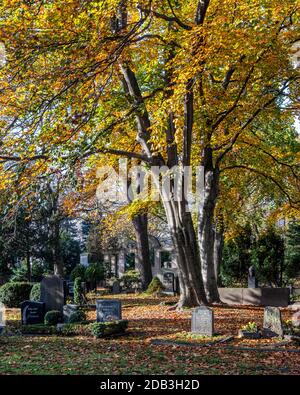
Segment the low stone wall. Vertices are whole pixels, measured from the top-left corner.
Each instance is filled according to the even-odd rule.
[[[286,307],[289,305],[290,295],[290,290],[287,288],[219,288],[219,290],[221,301],[229,305],[248,305],[263,306]]]

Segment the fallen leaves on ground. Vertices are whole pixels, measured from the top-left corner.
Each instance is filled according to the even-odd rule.
[[[286,351],[269,352],[263,349],[267,347],[296,348],[277,339],[267,339],[253,340],[236,338],[227,345],[243,347],[262,348],[257,351],[226,349],[220,345],[202,348],[193,348],[175,345],[152,345],[151,340],[157,339],[180,340],[203,343],[208,339],[190,335],[191,317],[191,310],[176,311],[170,309],[169,303],[175,302],[175,298],[145,298],[134,295],[122,295],[123,309],[123,318],[129,320],[129,335],[112,339],[96,339],[82,337],[64,338],[51,336],[35,337],[20,336],[0,338],[0,373],[5,374],[300,374],[300,354]],[[232,335],[236,336],[239,328],[252,320],[261,326],[263,321],[263,308],[255,307],[241,307],[215,306],[214,310],[215,320],[215,330],[220,338]],[[17,311],[9,310],[7,319],[15,319],[19,316]],[[283,319],[290,319],[291,313],[288,309],[282,310]],[[89,320],[95,320],[96,316],[95,311],[88,311]]]

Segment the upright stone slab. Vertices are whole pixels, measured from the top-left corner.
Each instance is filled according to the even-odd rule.
[[[166,291],[169,292],[175,293],[175,276],[173,272],[165,272],[163,275],[163,284],[165,288]]]
[[[115,280],[112,285],[112,294],[119,294],[121,293],[121,289],[120,282],[117,280]]]
[[[274,307],[267,306],[264,310],[263,335],[268,337],[277,336],[283,336],[283,328],[282,324],[281,313],[278,307]]]
[[[0,302],[0,335],[3,330],[5,326],[5,308],[4,304]]]
[[[251,265],[248,271],[248,288],[257,288],[258,286],[258,282],[256,278],[255,268],[252,266]]]
[[[96,302],[97,316],[97,322],[106,322],[120,320],[122,319],[121,302],[120,300],[113,300],[103,299],[101,300],[97,300]]]
[[[70,281],[68,281],[66,285],[67,287],[67,292],[69,296],[73,298],[74,294],[74,282]]]
[[[200,335],[212,337],[214,334],[214,315],[213,310],[205,306],[200,306],[192,310],[192,327],[191,329],[192,333],[198,334]]]
[[[65,305],[66,293],[66,288],[65,281],[58,276],[54,275],[44,277],[41,283],[41,301],[45,303],[46,312],[52,310],[57,310],[63,313],[63,306]]]
[[[32,301],[28,300],[30,301],[25,301],[21,303],[20,308],[21,306],[21,314],[22,324],[25,325],[29,325],[40,324],[44,322],[45,310],[45,303],[41,302]]]
[[[71,316],[71,315],[79,310],[79,305],[72,304],[68,304],[68,305],[63,306],[63,317],[64,323],[68,323]]]

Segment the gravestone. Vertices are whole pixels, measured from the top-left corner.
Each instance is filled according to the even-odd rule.
[[[165,272],[163,275],[163,284],[165,288],[166,291],[169,292],[175,293],[175,276],[173,272]]]
[[[86,267],[89,265],[89,254],[87,253],[84,253],[80,254],[80,265],[82,265]]]
[[[97,322],[107,322],[111,321],[120,320],[122,319],[121,305],[121,301],[119,300],[113,300],[103,299],[101,300],[97,300],[96,302],[97,316]]]
[[[53,310],[57,310],[62,312],[66,297],[66,282],[58,276],[54,275],[44,277],[41,283],[41,301],[45,303],[45,308],[46,312]]]
[[[258,282],[256,278],[255,268],[252,266],[250,266],[248,272],[248,288],[257,288],[258,286]]]
[[[267,306],[264,310],[263,334],[263,335],[267,337],[279,336],[283,337],[283,328],[282,324],[281,313],[278,307],[274,307]]]
[[[73,297],[74,295],[74,282],[68,281],[67,284],[67,291],[69,296]]]
[[[112,287],[112,294],[119,294],[121,291],[120,282],[117,280],[113,282]]]
[[[4,303],[3,305],[0,301],[0,335],[3,330],[5,326],[5,308]]]
[[[20,304],[21,310],[21,314],[22,324],[25,325],[29,325],[40,324],[44,322],[45,310],[45,303],[41,302],[31,301],[25,301]]]
[[[68,323],[71,315],[75,312],[78,311],[79,307],[78,305],[73,304],[69,304],[64,306],[63,307],[63,319],[64,323]]]
[[[213,310],[204,306],[200,306],[192,310],[192,327],[191,329],[192,333],[198,334],[200,335],[212,337],[214,334],[214,317]]]

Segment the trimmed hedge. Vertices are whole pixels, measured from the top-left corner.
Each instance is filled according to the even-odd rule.
[[[87,322],[83,323],[72,323],[64,324],[59,328],[55,325],[40,324],[30,325],[22,325],[16,328],[12,327],[6,327],[7,333],[20,335],[21,334],[46,335],[67,336],[85,336],[89,337],[93,336],[97,338],[125,333],[128,326],[128,321],[124,320],[119,321],[100,323],[91,323]]]
[[[31,290],[33,285],[31,283],[21,282],[9,282],[0,287],[0,300],[6,307],[13,308],[18,308],[23,301],[29,300]]]
[[[52,310],[53,311],[48,311],[45,316],[44,321],[45,325],[53,326],[59,324],[57,323],[62,323],[63,320],[62,315],[60,311]]]
[[[56,335],[57,333],[57,331],[56,326],[51,326],[43,324],[36,324],[34,325],[22,325],[20,332],[23,334],[45,335]]]
[[[148,287],[146,293],[149,294],[153,294],[162,292],[165,289],[162,283],[159,279],[160,278],[154,277]]]
[[[98,322],[94,323],[89,326],[92,334],[94,337],[99,338],[115,334],[120,334],[125,333],[126,330],[128,326],[128,321],[126,320],[118,320],[120,321],[106,322]]]
[[[73,323],[74,324],[67,323],[69,324],[64,324],[62,328],[60,329],[58,333],[59,335],[68,337],[69,336],[91,336],[90,324],[89,326],[88,323],[84,324],[83,323],[79,324]]]
[[[85,274],[86,270],[85,266],[81,265],[76,265],[78,266],[75,266],[70,275],[70,280],[74,282],[76,278],[80,277],[80,278],[84,279],[85,278]]]
[[[30,294],[30,299],[31,301],[35,301],[39,302],[40,301],[41,291],[41,285],[40,283],[36,283],[34,284],[33,285]]]
[[[77,277],[74,282],[74,303],[79,305],[83,304],[83,296],[84,294],[82,286],[82,279],[81,277]]]
[[[79,323],[86,321],[86,315],[83,311],[79,310],[71,314],[69,318],[69,322],[70,324]]]

